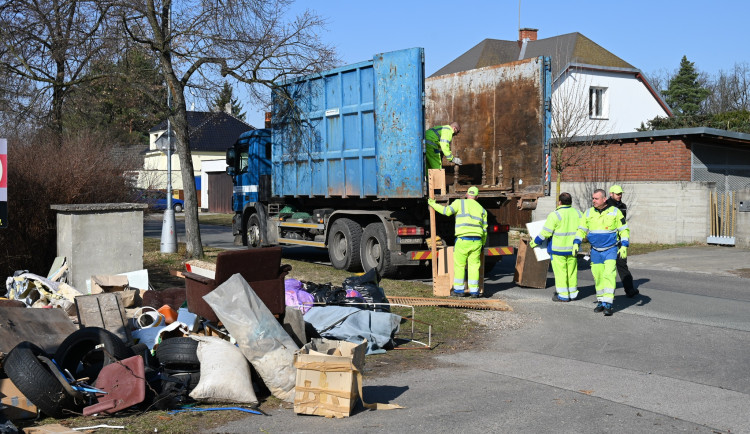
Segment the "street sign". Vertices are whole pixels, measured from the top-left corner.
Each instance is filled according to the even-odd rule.
[[[8,224],[7,193],[7,140],[0,137],[0,228],[7,228]]]

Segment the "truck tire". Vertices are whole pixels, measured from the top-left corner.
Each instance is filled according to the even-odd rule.
[[[360,260],[360,243],[362,236],[362,227],[356,222],[347,218],[342,218],[335,221],[330,230],[328,238],[328,248],[330,260],[334,268],[350,271],[358,271],[361,265]]]
[[[113,362],[131,357],[135,355],[132,349],[125,344],[117,335],[105,329],[97,327],[85,327],[70,334],[59,346],[54,357],[61,369],[66,369],[77,379],[89,376],[92,385],[103,367]]]
[[[53,373],[49,370],[48,366],[40,361],[37,356],[49,357],[42,349],[30,342],[25,341],[20,343],[9,352],[4,361],[3,367],[6,373],[13,383],[21,392],[27,398],[32,402],[45,414],[51,417],[60,418],[72,415],[74,413],[67,413],[66,410],[78,411],[79,407],[72,396],[66,392],[64,387]]]
[[[369,224],[363,231],[360,254],[363,268],[365,272],[373,268],[376,268],[380,276],[386,278],[390,278],[394,277],[399,268],[393,265],[391,261],[390,252],[387,246],[387,239],[384,225],[378,222]]]
[[[247,242],[246,243],[248,249],[253,249],[261,247],[262,243],[260,220],[257,213],[252,213],[249,217],[245,225],[246,229],[245,237]]]

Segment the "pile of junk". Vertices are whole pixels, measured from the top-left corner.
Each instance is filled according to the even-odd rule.
[[[185,280],[185,286],[154,290],[149,284],[146,270],[114,275],[91,276],[84,293],[67,283],[64,258],[44,277],[21,270],[6,279],[6,289],[0,292],[0,432],[12,432],[13,422],[45,415],[53,418],[138,413],[151,410],[189,411],[197,404],[233,404],[232,408],[260,414],[258,397],[271,395],[294,405],[295,413],[339,417],[349,417],[359,399],[367,409],[400,408],[395,404],[366,404],[362,396],[362,376],[365,355],[379,353],[394,347],[403,317],[392,313],[376,270],[349,277],[339,286],[301,281],[287,277],[292,266],[281,264],[281,248],[264,248],[248,250],[220,252],[215,263],[188,260],[185,271],[172,272]],[[330,373],[329,364],[338,367]]]

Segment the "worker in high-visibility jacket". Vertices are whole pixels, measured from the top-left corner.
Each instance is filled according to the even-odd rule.
[[[429,129],[425,132],[425,143],[426,163],[427,169],[442,169],[442,158],[441,153],[450,161],[457,165],[463,164],[460,158],[453,156],[451,149],[452,138],[460,132],[460,125],[456,122],[452,122],[450,125],[436,126]]]
[[[550,242],[546,246],[551,258],[551,264],[555,278],[556,294],[552,296],[554,302],[567,302],[578,298],[577,277],[578,268],[577,263],[577,253],[582,239],[577,237],[579,229],[583,229],[582,213],[576,209],[572,207],[572,196],[566,192],[559,194],[558,207],[548,215],[541,231],[528,245],[533,248],[550,238]]]
[[[594,310],[596,312],[603,312],[605,316],[613,315],[613,304],[616,279],[616,261],[618,254],[623,258],[627,258],[627,249],[629,245],[629,230],[621,211],[616,207],[608,205],[605,191],[597,188],[592,195],[592,202],[593,206],[584,213],[583,224],[577,236],[581,238],[586,237],[591,245],[591,269],[595,282],[596,294],[598,303]],[[618,249],[618,235],[620,244]]]
[[[479,298],[479,284],[481,261],[481,257],[487,237],[487,212],[476,200],[479,188],[472,186],[467,191],[465,199],[457,199],[447,206],[438,205],[434,199],[429,199],[428,204],[438,212],[447,216],[456,215],[454,234],[456,238],[453,255],[454,259],[454,280],[451,296],[465,297],[465,275],[464,268],[468,268],[468,287],[471,298]]]

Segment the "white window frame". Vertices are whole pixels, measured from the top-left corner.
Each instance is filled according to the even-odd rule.
[[[608,119],[608,88],[599,86],[591,86],[589,89],[588,99],[589,115],[590,119]]]

